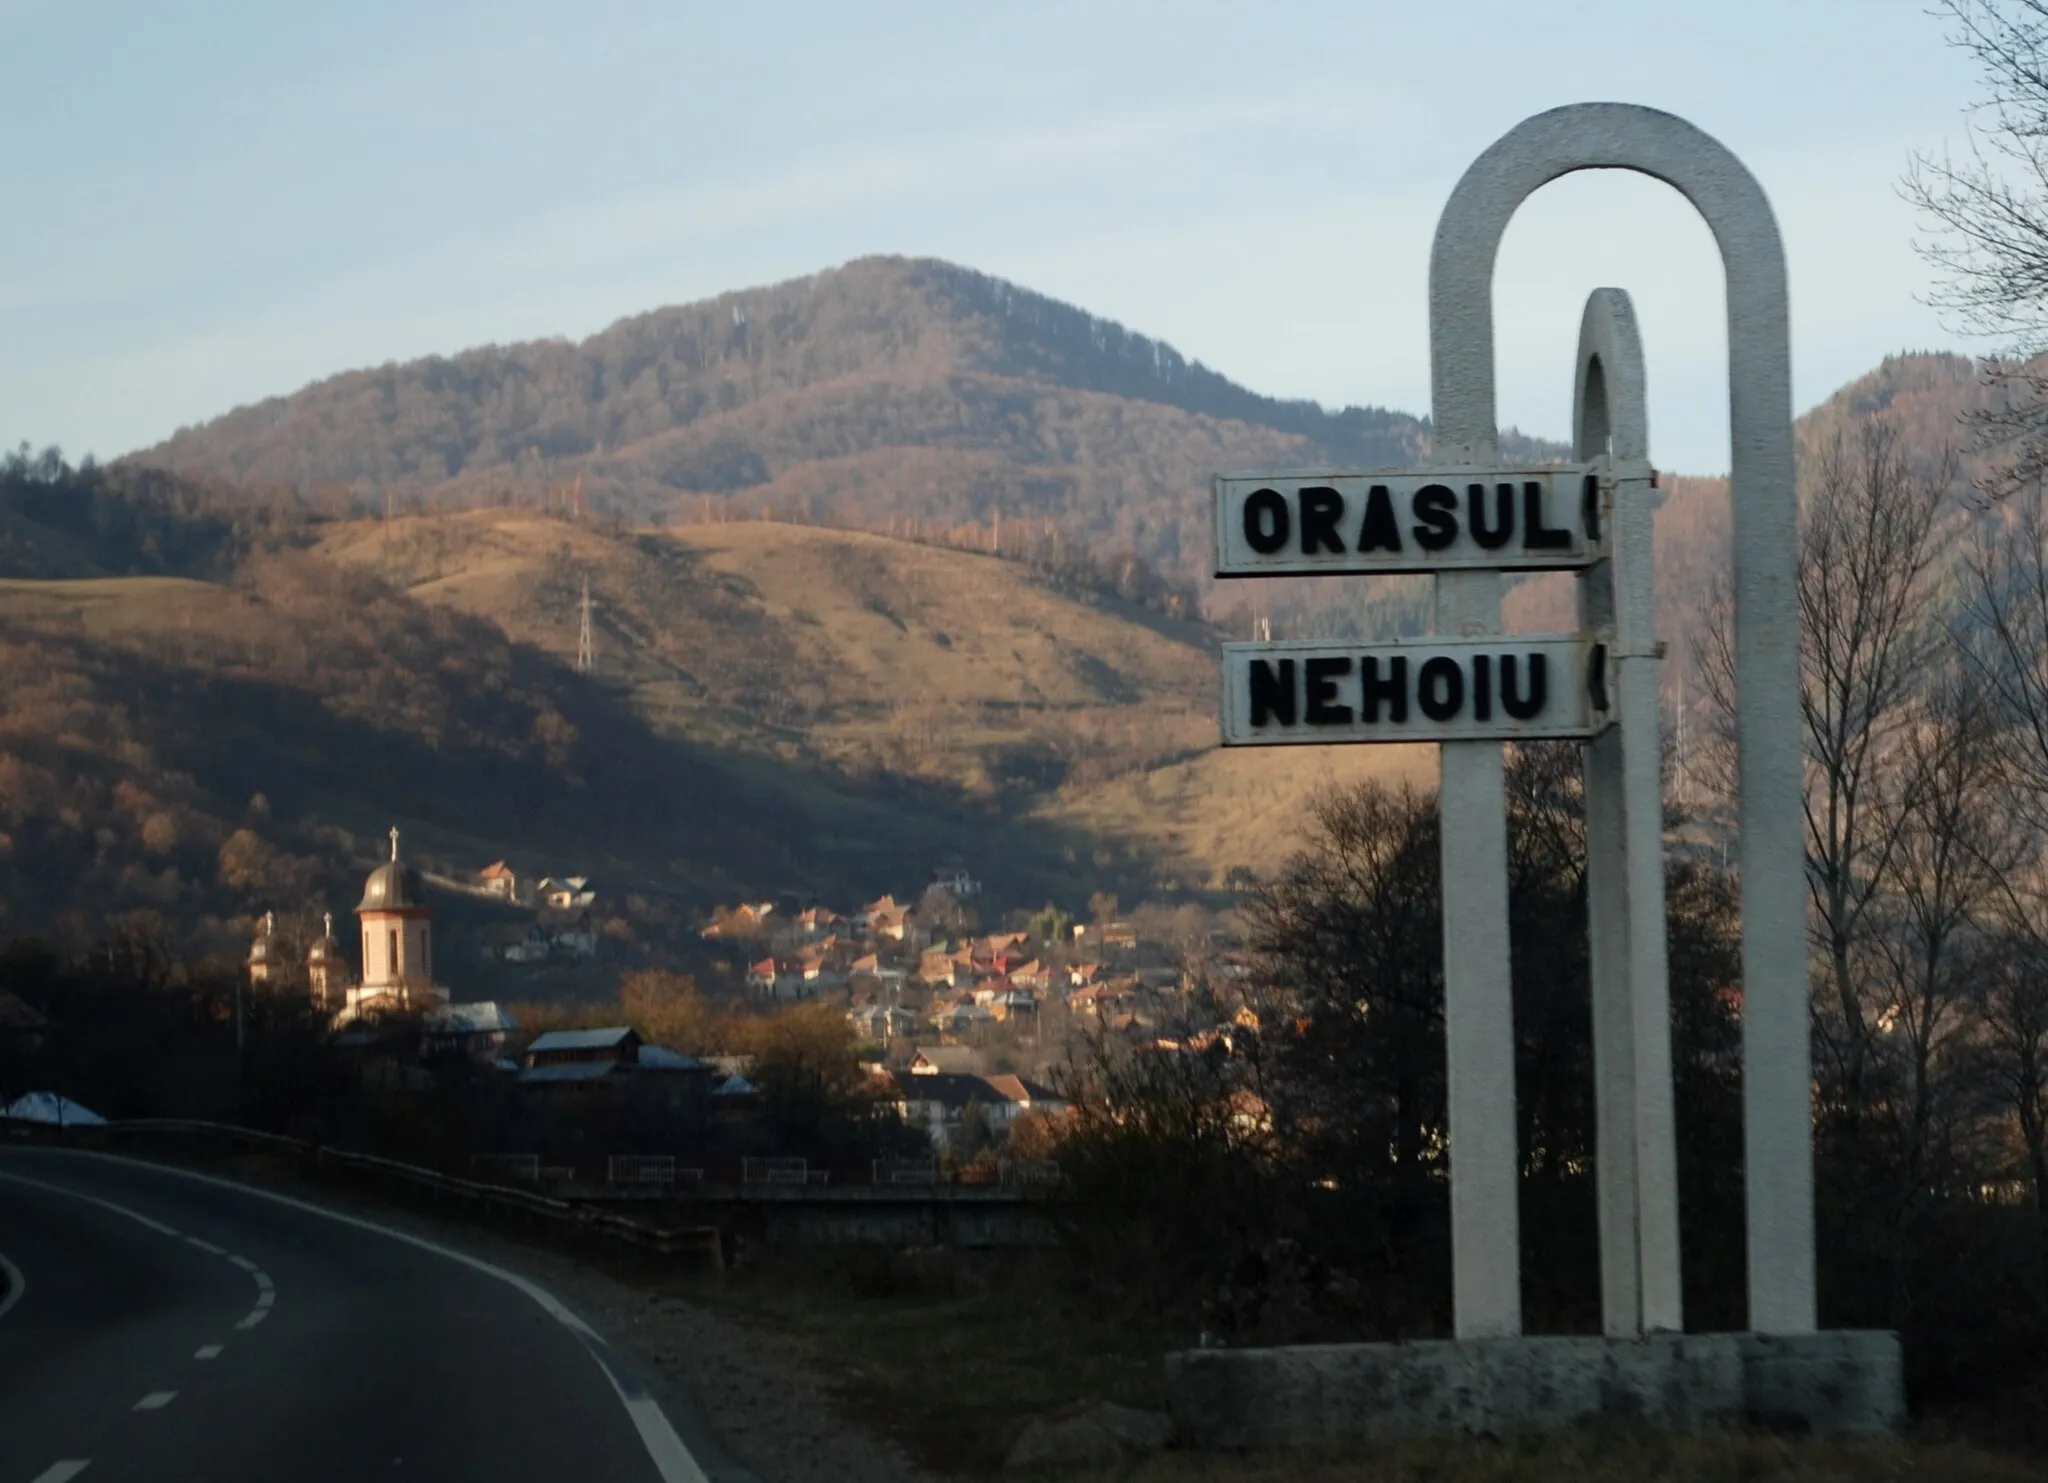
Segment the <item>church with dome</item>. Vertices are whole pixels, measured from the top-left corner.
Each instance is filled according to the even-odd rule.
[[[433,1023],[458,1023],[478,1034],[499,1036],[514,1025],[493,1002],[454,1004],[452,993],[434,979],[432,921],[420,870],[401,858],[399,829],[390,829],[390,856],[369,873],[355,911],[360,929],[360,978],[353,975],[330,913],[325,916],[323,934],[309,947],[305,961],[308,992],[316,1005],[332,1014],[335,1028],[380,1012],[423,1011]],[[286,962],[273,913],[266,913],[248,957],[249,978],[254,988],[277,987],[286,976]]]

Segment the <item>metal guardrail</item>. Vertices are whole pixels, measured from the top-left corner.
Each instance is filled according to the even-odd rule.
[[[607,1161],[607,1182],[614,1184],[657,1184],[674,1185],[677,1176],[674,1156],[669,1155],[611,1155]]]
[[[788,1184],[805,1184],[811,1181],[807,1161],[803,1158],[781,1157],[750,1157],[742,1159],[742,1183],[747,1184],[763,1183]]]
[[[936,1185],[938,1181],[938,1168],[936,1159],[912,1160],[890,1160],[878,1159],[873,1161],[873,1181],[876,1186],[901,1185]]]
[[[616,1214],[594,1210],[530,1190],[452,1176],[398,1161],[231,1125],[184,1119],[134,1119],[58,1129],[46,1124],[0,1118],[0,1122],[16,1132],[54,1132],[67,1139],[137,1133],[181,1133],[223,1137],[240,1144],[309,1157],[315,1165],[370,1170],[427,1189],[484,1204],[521,1211],[622,1239],[663,1255],[686,1253],[701,1255],[720,1271],[724,1268],[722,1237],[717,1227],[655,1228]]]

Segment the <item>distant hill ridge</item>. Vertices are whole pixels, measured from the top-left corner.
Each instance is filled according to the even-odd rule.
[[[587,505],[638,519],[698,518],[706,497],[725,499],[737,510],[885,528],[894,520],[965,522],[1004,517],[1051,521],[1069,536],[1127,550],[1183,581],[1206,575],[1208,477],[1232,465],[1407,464],[1428,450],[1427,421],[1382,408],[1329,409],[1257,395],[1160,342],[1003,280],[936,260],[874,257],[813,276],[626,318],[581,343],[538,341],[346,373],[185,430],[129,460],[266,488],[284,486],[368,505],[392,494],[441,505],[537,500],[543,487],[583,475]],[[1509,432],[1503,446],[1513,454],[1557,451]]]

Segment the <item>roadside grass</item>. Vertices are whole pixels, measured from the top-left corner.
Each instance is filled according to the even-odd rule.
[[[931,1468],[954,1474],[993,1475],[1030,1419],[1078,1403],[1103,1399],[1156,1411],[1165,1407],[1162,1354],[1191,1338],[1115,1308],[1080,1301],[1066,1289],[1054,1261],[1030,1256],[997,1272],[946,1252],[911,1255],[863,1248],[778,1252],[720,1279],[668,1277],[663,1288],[780,1337],[842,1399],[848,1414],[880,1426]]]

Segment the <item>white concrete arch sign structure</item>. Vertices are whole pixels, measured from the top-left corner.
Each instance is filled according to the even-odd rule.
[[[1469,166],[1440,216],[1429,267],[1435,462],[1479,466],[1498,456],[1491,284],[1501,238],[1516,208],[1545,183],[1584,169],[1629,169],[1670,183],[1693,203],[1713,233],[1724,260],[1728,314],[1743,978],[1743,1036],[1750,1329],[1761,1334],[1806,1334],[1816,1329],[1808,1012],[1805,965],[1795,500],[1786,273],[1781,241],[1767,198],[1749,171],[1718,141],[1678,117],[1637,105],[1587,102],[1551,110],[1514,127]],[[1478,908],[1445,940],[1452,1142],[1455,1301],[1459,1337],[1517,1334],[1520,1327],[1512,1032],[1509,1018],[1502,760],[1498,743],[1456,741],[1442,747],[1445,894],[1455,886]],[[1438,630],[1475,637],[1499,630],[1501,579],[1496,571],[1450,571],[1436,577]]]

